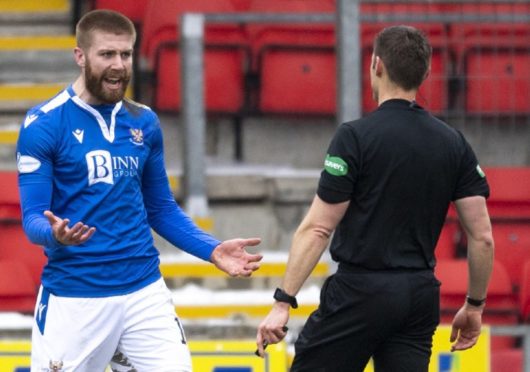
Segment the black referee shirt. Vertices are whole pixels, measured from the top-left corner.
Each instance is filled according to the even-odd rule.
[[[434,249],[444,222],[450,202],[465,197],[479,195],[489,197],[489,187],[473,151],[461,133],[430,114],[416,104],[405,100],[395,99],[383,102],[376,111],[361,119],[343,124],[338,129],[330,144],[319,183],[317,194],[324,202],[337,203],[350,200],[349,208],[335,231],[330,250],[334,260],[373,270],[398,269],[420,269],[433,268],[435,264]]]

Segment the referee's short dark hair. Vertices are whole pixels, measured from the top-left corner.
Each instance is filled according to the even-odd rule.
[[[374,54],[382,60],[386,68],[390,80],[407,91],[418,88],[427,76],[430,64],[432,52],[432,48],[424,33],[413,27],[404,25],[387,27],[379,32],[374,41]]]
[[[136,31],[134,25],[131,20],[119,12],[103,9],[98,9],[86,13],[79,21],[76,26],[76,36],[77,46],[83,49],[87,49],[91,46],[92,38],[92,32],[97,30],[118,35],[131,35],[135,41],[136,37]]]

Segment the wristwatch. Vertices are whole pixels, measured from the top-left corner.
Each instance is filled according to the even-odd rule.
[[[471,305],[478,307],[484,305],[486,301],[486,298],[482,299],[475,299],[468,296],[466,296],[466,302]]]
[[[298,304],[295,296],[292,296],[286,293],[283,289],[279,288],[276,288],[273,297],[276,301],[283,302],[290,304],[291,307],[295,309],[298,307]]]

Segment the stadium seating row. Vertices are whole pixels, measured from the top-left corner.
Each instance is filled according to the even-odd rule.
[[[207,24],[205,34],[205,99],[207,109],[212,112],[235,113],[252,110],[265,113],[293,113],[334,114],[336,107],[336,63],[334,26],[329,24]],[[455,109],[464,109],[471,114],[524,114],[530,112],[530,103],[525,97],[530,88],[530,51],[528,47],[530,25],[507,23],[422,23],[414,24],[427,33],[433,46],[432,72],[418,94],[418,101],[435,113],[442,113]],[[198,0],[191,2],[171,0],[122,1],[98,0],[95,7],[117,9],[131,16],[137,23],[141,31],[140,54],[153,73],[153,106],[160,111],[178,111],[180,107],[180,77],[179,28],[180,16],[186,12],[227,13],[246,11],[256,12],[331,13],[335,11],[334,1],[304,0],[249,0],[245,1],[225,0]],[[493,12],[503,7],[466,5],[454,4],[424,5],[362,4],[363,12],[440,12],[450,10],[464,12]],[[373,36],[388,23],[363,23],[361,30],[362,71],[368,71],[371,56]],[[369,74],[362,72],[362,105],[365,112],[375,109],[369,86]],[[530,13],[530,6],[504,4],[504,10]]]

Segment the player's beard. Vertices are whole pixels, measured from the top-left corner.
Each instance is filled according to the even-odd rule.
[[[131,77],[129,72],[125,69],[120,72],[113,71],[109,68],[105,69],[101,75],[96,75],[92,70],[90,62],[88,60],[85,66],[85,82],[86,88],[93,97],[105,104],[115,104],[123,99]],[[104,86],[104,80],[109,79],[120,79],[121,85],[119,89],[106,89]]]

